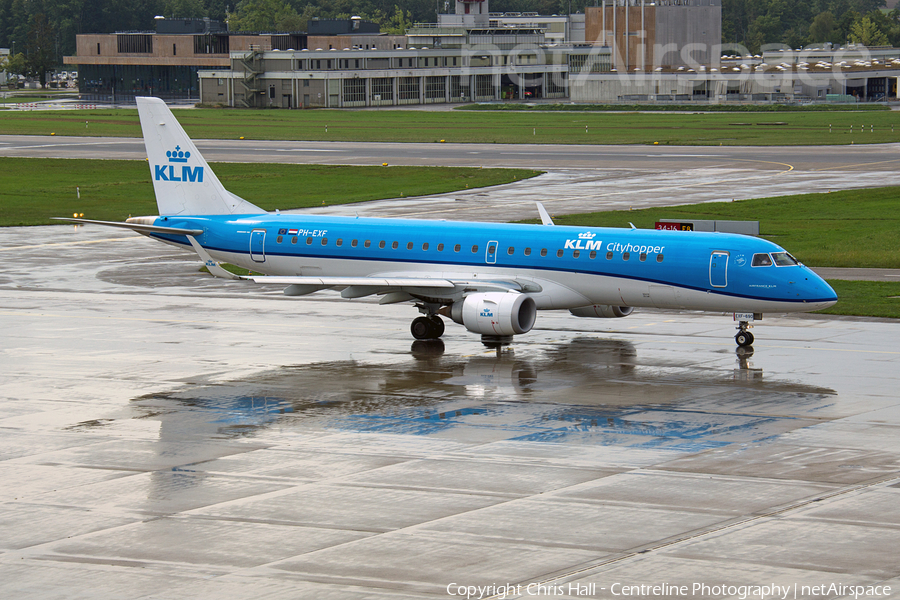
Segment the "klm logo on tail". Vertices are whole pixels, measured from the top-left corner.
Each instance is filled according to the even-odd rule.
[[[204,168],[202,166],[192,167],[186,164],[182,164],[179,176],[176,170],[176,166],[172,164],[166,165],[154,165],[155,175],[155,179],[164,181],[203,182],[203,172]],[[182,151],[180,146],[176,146],[174,151],[167,151],[166,154],[169,163],[187,163],[192,153]]]

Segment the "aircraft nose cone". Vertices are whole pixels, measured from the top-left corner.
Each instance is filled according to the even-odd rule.
[[[812,304],[816,305],[816,310],[820,310],[828,308],[836,304],[838,300],[838,296],[832,287],[823,279],[810,270],[808,278],[809,284],[807,294],[807,301]]]

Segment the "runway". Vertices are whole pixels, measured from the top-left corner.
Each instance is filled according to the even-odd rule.
[[[900,148],[897,144],[811,147],[705,147],[461,144],[410,144],[231,140],[198,140],[196,145],[209,161],[373,165],[398,165],[507,167],[545,170],[546,175],[509,185],[422,198],[407,198],[315,209],[309,212],[350,215],[486,221],[537,218],[534,201],[541,201],[553,215],[743,199],[900,184]],[[0,156],[143,160],[146,156],[141,139],[38,136],[0,136]],[[291,207],[289,197],[282,209]]]
[[[408,332],[411,307],[340,300],[335,293],[288,299],[278,289],[217,280],[199,273],[199,258],[126,232],[62,226],[4,229],[0,234],[0,326],[3,330],[0,420],[0,595],[7,598],[430,598],[489,597],[614,598],[633,585],[688,586],[692,598],[739,598],[738,586],[765,586],[788,587],[796,598],[833,598],[826,586],[862,586],[892,598],[900,587],[900,428],[898,324],[876,320],[816,317],[768,318],[757,324],[755,352],[736,354],[731,316],[648,310],[624,319],[582,320],[561,312],[540,313],[536,328],[499,353],[485,349],[476,337],[451,324],[441,344],[413,343]],[[671,592],[636,597],[676,597]]]

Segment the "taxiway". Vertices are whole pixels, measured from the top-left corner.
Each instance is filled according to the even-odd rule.
[[[458,598],[465,586],[519,586],[518,597],[613,598],[613,585],[709,585],[692,598],[725,598],[711,586],[796,585],[803,599],[835,596],[802,594],[803,585],[887,585],[900,591],[900,398],[899,324],[875,320],[817,317],[767,318],[757,325],[755,351],[735,353],[731,316],[645,311],[621,320],[583,320],[561,313],[540,313],[536,329],[499,353],[485,349],[476,337],[451,324],[441,343],[414,343],[409,336],[410,307],[341,300],[329,292],[298,299],[247,282],[224,282],[200,273],[198,258],[136,235],[99,228],[58,226],[4,229],[0,235],[0,329],[4,334],[0,354],[0,595],[9,598]]]

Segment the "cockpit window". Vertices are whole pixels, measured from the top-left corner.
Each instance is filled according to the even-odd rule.
[[[774,261],[776,266],[792,266],[801,264],[794,257],[787,252],[778,252],[772,254]]]
[[[752,261],[752,267],[771,266],[773,263],[771,257],[765,253],[759,254],[754,254]]]

